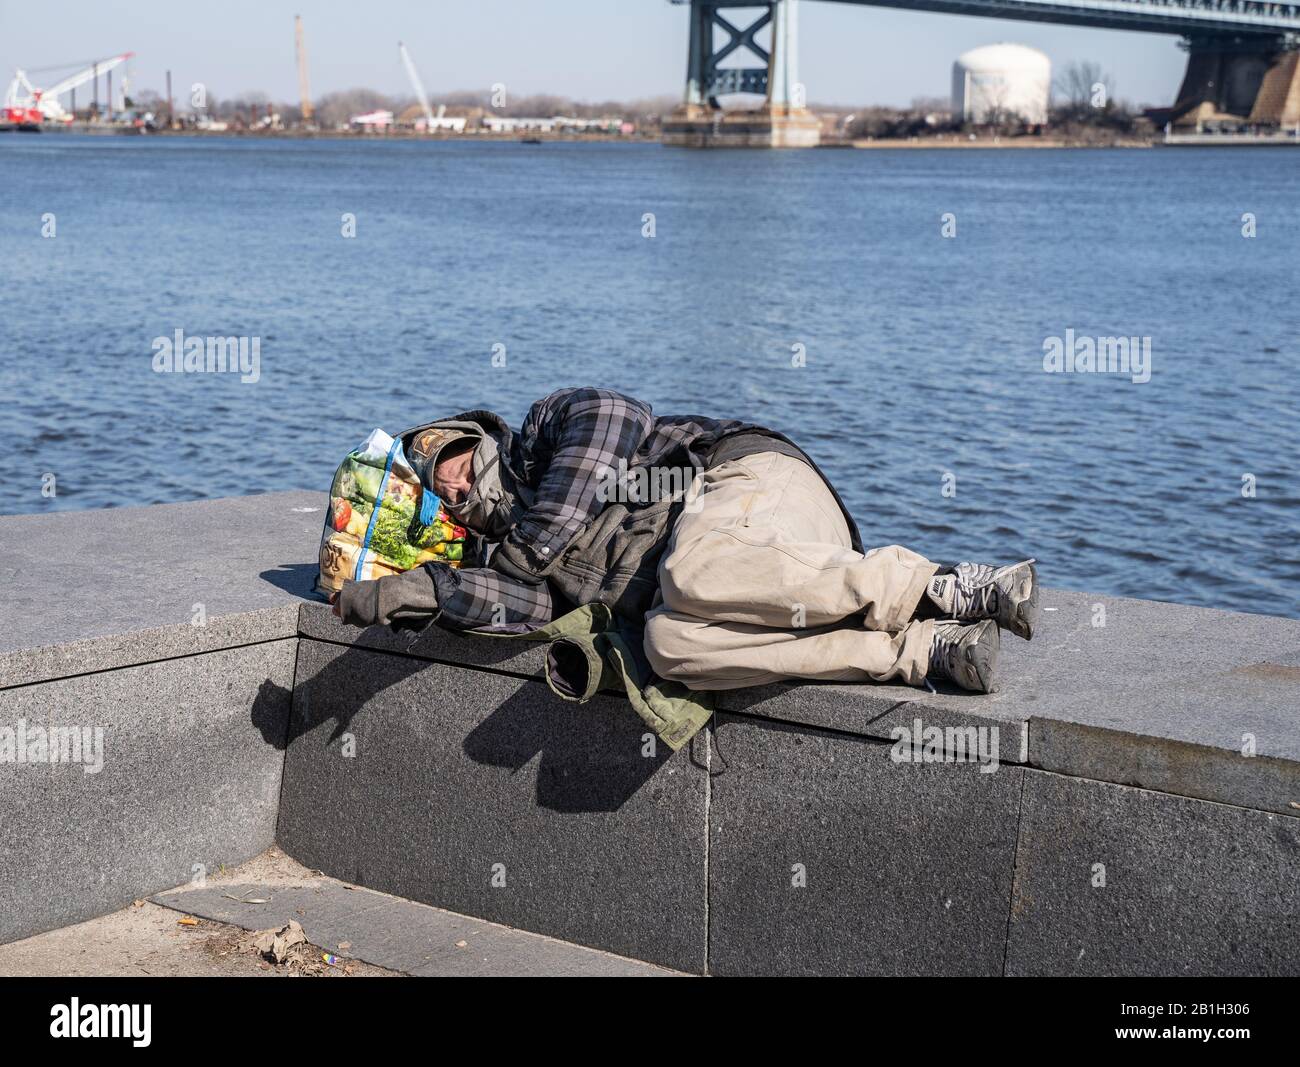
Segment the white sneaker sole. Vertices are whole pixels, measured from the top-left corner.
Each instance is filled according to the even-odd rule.
[[[1034,558],[1026,561],[1001,568],[994,576],[994,581],[1000,583],[999,595],[1005,595],[1009,600],[1011,610],[1005,621],[1006,628],[1019,637],[1030,641],[1037,626],[1040,615],[1039,592]],[[1013,579],[1004,593],[1001,587],[1002,581],[1008,578]]]

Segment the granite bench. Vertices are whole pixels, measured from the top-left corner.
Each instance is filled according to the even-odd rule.
[[[306,865],[358,885],[679,969],[710,974],[1300,974],[1300,621],[1048,590],[1042,630],[1032,643],[1005,640],[1000,690],[987,696],[889,686],[786,684],[724,693],[711,726],[675,755],[652,737],[621,696],[604,694],[581,706],[559,701],[543,683],[541,647],[457,635],[432,627],[418,634],[344,627],[310,593],[323,495],[296,491],[228,500],[0,519],[0,942],[79,921],[256,855],[274,842]],[[20,723],[28,745],[38,729],[102,730],[102,766],[15,758]]]

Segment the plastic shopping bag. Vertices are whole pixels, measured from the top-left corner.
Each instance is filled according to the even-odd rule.
[[[454,524],[431,489],[424,487],[406,460],[400,440],[376,428],[358,448],[349,453],[335,473],[330,492],[330,504],[320,546],[317,591],[327,596],[339,590],[345,580],[364,580],[407,571],[430,561],[460,567],[466,530]]]

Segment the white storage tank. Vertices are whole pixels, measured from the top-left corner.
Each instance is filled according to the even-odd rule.
[[[954,62],[952,91],[953,115],[978,124],[1007,120],[1014,116],[1030,124],[1038,125],[1047,122],[1051,83],[1051,65],[1048,56],[1035,49],[1014,43],[999,43],[973,49],[963,54]]]

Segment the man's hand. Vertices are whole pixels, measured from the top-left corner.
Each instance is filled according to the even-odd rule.
[[[341,589],[334,597],[333,613],[346,624],[362,627],[370,626],[382,621],[379,617],[379,600],[380,584],[388,578],[361,581],[345,581]]]
[[[439,610],[431,575],[423,566],[412,571],[364,581],[345,581],[340,591],[331,598],[332,613],[346,624],[362,627],[413,620],[428,621]]]

